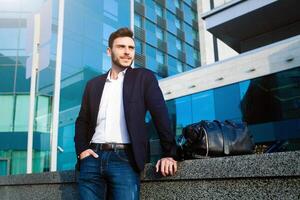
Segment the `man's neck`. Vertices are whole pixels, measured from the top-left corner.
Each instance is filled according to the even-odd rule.
[[[120,67],[116,65],[113,65],[111,68],[110,78],[114,80],[116,80],[118,78],[118,74],[122,71],[123,71],[128,68],[123,67]]]

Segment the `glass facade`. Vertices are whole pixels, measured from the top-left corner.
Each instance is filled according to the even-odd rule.
[[[39,13],[41,21],[39,68],[37,75],[34,114],[33,134],[32,173],[50,171],[50,144],[54,87],[56,63],[56,54],[58,31],[58,14],[59,0],[20,0],[12,1],[0,0],[0,111],[0,175],[17,174],[26,173],[28,123],[29,109],[34,30],[37,26],[34,22],[33,16]],[[65,0],[64,15],[63,44],[59,47],[62,48],[61,86],[60,91],[57,166],[57,170],[74,169],[76,158],[73,139],[74,135],[74,123],[79,111],[82,93],[87,80],[105,72],[110,68],[110,61],[106,54],[106,50],[109,33],[123,26],[130,27],[130,1],[99,1],[95,0],[89,1],[82,0],[78,1]]]
[[[144,42],[142,44],[146,50],[144,54],[139,54],[137,51],[136,62],[136,66],[151,69],[156,75],[158,79],[164,78],[173,75],[195,68],[200,66],[200,56],[187,56],[190,55],[199,55],[198,23],[197,22],[197,6],[196,1],[160,0],[149,0],[139,1],[135,0],[135,10],[134,25],[135,37],[139,40]],[[161,65],[162,56],[165,58],[165,63]],[[178,67],[179,65],[183,65],[183,67]]]
[[[57,1],[33,0],[24,0],[8,1],[0,0],[0,64],[0,167],[1,175],[26,173],[27,145],[28,120],[31,74],[33,50],[33,41],[35,25],[33,15],[40,14],[41,23],[40,46],[40,62],[39,67],[40,71],[37,74],[37,82],[34,111],[32,172],[38,172],[49,171],[49,165],[50,159],[49,155],[50,139],[50,132],[52,101],[55,65],[56,44],[57,32]]]
[[[300,81],[300,67],[296,68],[237,83],[181,97],[167,101],[167,104],[172,125],[173,132],[176,132],[176,136],[180,135],[183,127],[189,124],[198,122],[201,120],[232,120],[243,121],[247,123],[251,134],[252,134],[256,145],[256,152],[259,153],[266,151],[272,147],[274,151],[285,151],[300,150],[300,90],[299,85]],[[153,130],[151,139],[154,141],[158,138]],[[157,157],[154,153],[151,158]],[[149,124],[148,126],[154,126]]]

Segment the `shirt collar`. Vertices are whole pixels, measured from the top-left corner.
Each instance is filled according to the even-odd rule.
[[[117,81],[119,78],[124,78],[126,72],[128,68],[124,69],[123,71],[119,72],[118,77]],[[110,69],[106,79],[106,81],[112,82],[110,81],[115,81],[115,80],[111,78],[111,69]]]

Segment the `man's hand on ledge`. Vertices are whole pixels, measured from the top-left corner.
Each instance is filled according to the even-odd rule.
[[[177,161],[176,161],[171,157],[164,157],[166,158],[162,158],[159,160],[158,161],[156,165],[156,172],[158,172],[160,171],[163,176],[166,176],[171,175],[171,176],[175,174],[177,170]]]

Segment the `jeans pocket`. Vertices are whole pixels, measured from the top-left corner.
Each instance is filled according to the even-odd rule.
[[[80,162],[85,160],[91,157],[93,155],[89,155],[85,157],[81,159],[80,158]]]
[[[127,162],[129,162],[128,156],[126,152],[123,150],[118,150],[115,152],[116,156],[120,159],[119,160]]]

